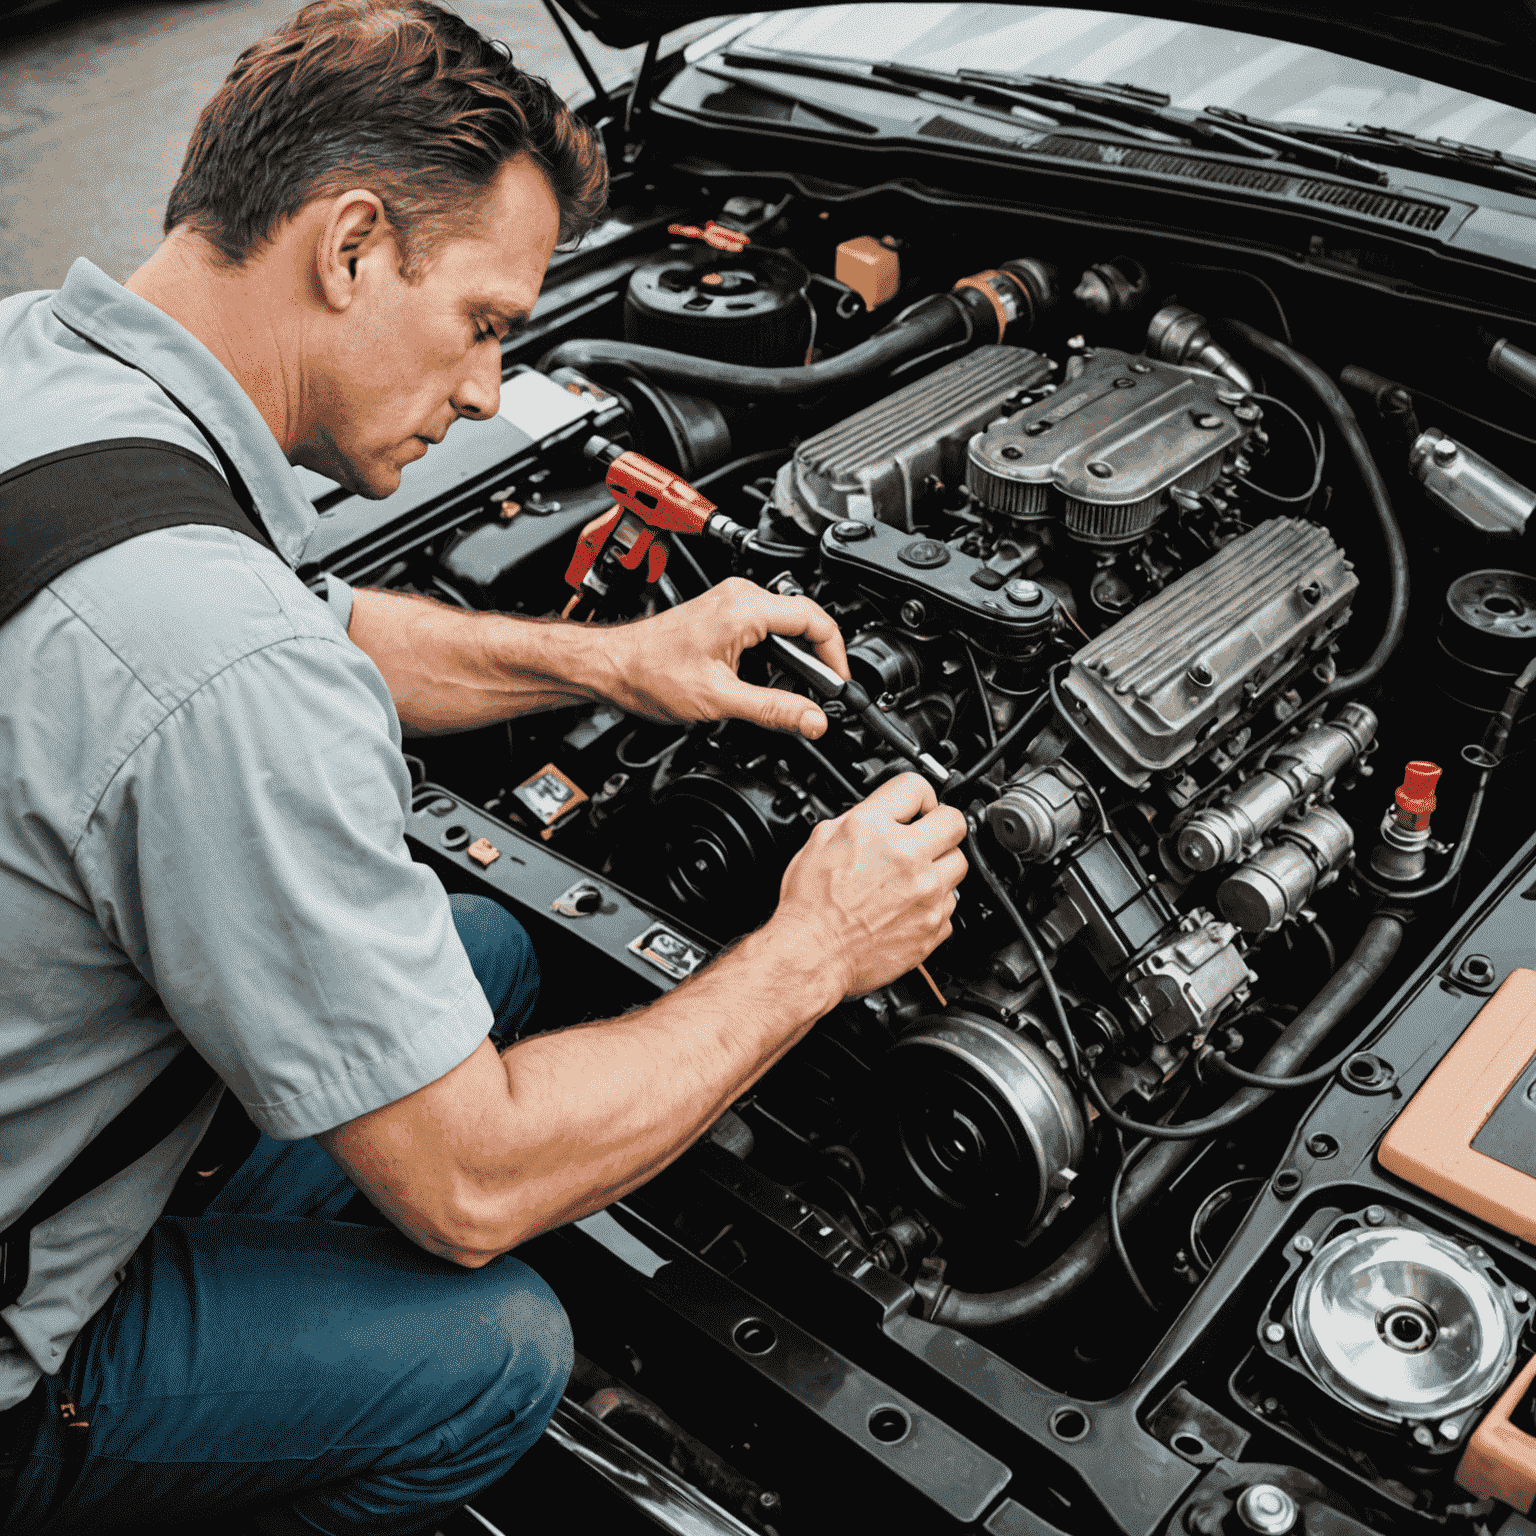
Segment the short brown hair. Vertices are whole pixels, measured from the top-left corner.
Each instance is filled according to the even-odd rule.
[[[199,118],[165,214],[165,233],[184,224],[208,240],[225,262],[238,266],[269,238],[275,226],[313,200],[362,186],[378,194],[400,247],[402,273],[414,278],[444,238],[477,229],[481,197],[506,162],[524,153],[544,171],[560,209],[560,239],[569,243],[592,226],[603,208],[608,178],[599,140],[543,80],[516,67],[507,49],[430,0],[318,0],[245,50]]]

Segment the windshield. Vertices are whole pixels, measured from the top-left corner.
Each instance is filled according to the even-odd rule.
[[[1432,140],[1441,137],[1536,160],[1536,115],[1414,77],[1307,46],[1194,24],[1055,7],[970,4],[869,4],[834,6],[772,16],[739,36],[738,45],[865,62],[904,63],[947,72],[975,69],[1064,77],[1088,83],[1128,83],[1166,93],[1174,106],[1195,110],[1214,105],[1257,117],[1315,128],[1341,128],[1362,124],[1391,128]]]

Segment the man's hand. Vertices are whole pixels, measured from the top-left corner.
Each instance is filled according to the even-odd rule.
[[[772,633],[810,639],[818,655],[843,678],[848,678],[846,654],[836,622],[808,597],[778,597],[742,578],[731,578],[681,606],[639,622],[606,630],[613,679],[603,691],[627,711],[674,724],[735,718],[817,739],[827,730],[826,716],[817,704],[789,691],[747,685],[736,673],[742,653]]]
[[[864,995],[912,969],[950,935],[957,887],[967,872],[967,861],[958,848],[966,833],[965,817],[953,807],[939,806],[934,789],[918,774],[906,774],[886,782],[862,803],[836,819],[818,824],[783,876],[779,906],[767,927],[798,931],[802,943],[825,952],[827,966],[846,997]]]

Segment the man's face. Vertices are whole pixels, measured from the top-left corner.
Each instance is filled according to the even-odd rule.
[[[444,241],[414,283],[399,277],[399,254],[390,238],[377,243],[358,257],[354,301],[307,347],[304,410],[311,426],[291,454],[292,460],[335,479],[365,497],[385,497],[398,487],[403,466],[422,457],[460,415],[487,420],[498,409],[501,374],[501,341],[527,321],[558,237],[559,208],[545,176],[531,161],[521,157],[505,166],[485,196],[481,233]]]

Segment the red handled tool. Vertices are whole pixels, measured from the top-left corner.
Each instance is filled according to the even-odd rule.
[[[586,456],[607,462],[606,485],[617,505],[583,528],[565,579],[577,591],[564,613],[580,618],[582,608],[592,606],[607,593],[616,571],[643,571],[646,584],[657,583],[665,572],[668,550],[664,535],[669,532],[709,535],[739,549],[750,538],[751,530],[717,511],[716,506],[683,479],[646,457],[598,436],[583,445]]]

